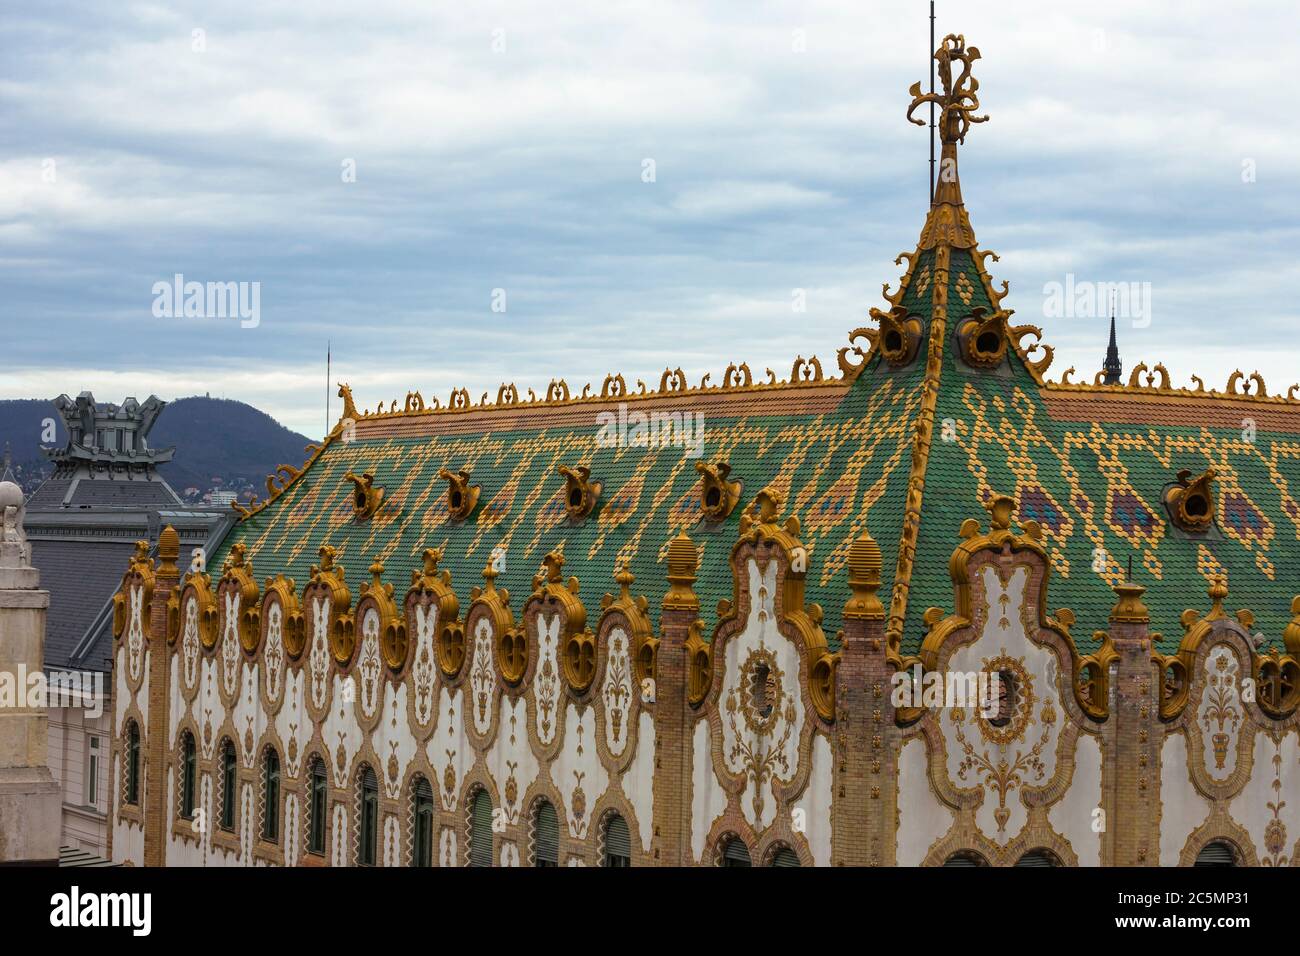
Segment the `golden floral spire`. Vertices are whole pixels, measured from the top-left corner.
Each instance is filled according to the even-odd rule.
[[[924,121],[912,115],[923,104],[933,103],[942,109],[938,124],[942,147],[938,181],[920,244],[920,248],[930,248],[941,242],[957,248],[974,248],[975,237],[964,209],[957,167],[957,145],[963,142],[971,125],[988,121],[988,115],[975,115],[979,107],[978,91],[979,83],[972,74],[972,63],[981,57],[978,47],[966,46],[964,36],[951,34],[945,37],[934,54],[943,92],[923,93],[920,82],[914,83],[909,90],[913,98],[907,112],[907,119],[917,125],[925,125]],[[954,80],[953,63],[960,63],[960,71]]]

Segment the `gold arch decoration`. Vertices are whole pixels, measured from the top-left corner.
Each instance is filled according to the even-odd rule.
[[[408,633],[415,633],[417,629],[416,617],[418,606],[431,606],[436,608],[436,625],[434,649],[439,669],[446,678],[453,678],[459,673],[464,662],[466,651],[464,629],[458,617],[459,603],[451,584],[451,573],[447,570],[439,571],[438,565],[442,558],[442,550],[427,547],[422,553],[422,568],[412,572],[411,583],[404,600],[405,617]]]

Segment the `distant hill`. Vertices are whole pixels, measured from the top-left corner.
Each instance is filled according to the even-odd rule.
[[[250,487],[263,497],[265,477],[280,463],[300,464],[306,457],[304,447],[311,439],[286,429],[268,415],[238,400],[191,397],[170,401],[159,416],[148,438],[151,448],[176,447],[173,461],[160,466],[160,473],[182,497],[189,486],[205,492],[213,487],[216,477],[222,487],[232,490]],[[0,449],[9,442],[15,475],[29,492],[51,471],[51,464],[40,451],[45,420],[53,420],[56,434],[49,446],[63,447],[67,439],[61,420],[50,401],[42,399],[0,400]]]

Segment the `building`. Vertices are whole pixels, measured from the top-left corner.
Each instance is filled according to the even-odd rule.
[[[553,380],[542,397],[503,384],[492,402],[457,389],[445,404],[419,395],[360,412],[345,385],[343,418],[302,468],[282,466],[213,552],[212,572],[185,572],[175,531],[163,530],[154,560],[142,548],[126,568],[115,608],[112,859],[150,865],[1081,865],[1290,864],[1300,851],[1300,801],[1277,799],[1300,786],[1300,503],[1300,402],[1236,371],[1223,389],[1173,387],[1162,366],[1136,365],[1126,383],[1047,381],[1052,354],[1033,326],[1015,325],[963,204],[957,147],[981,117],[971,67],[979,52],[950,35],[935,53],[943,92],[915,95],[908,112],[936,103],[944,172],[901,280],[827,368],[816,358],[795,358],[787,381],[735,365],[692,388],[678,369],[649,385],[611,373],[596,390]]]
[[[22,489],[6,475],[0,478],[0,865],[52,865],[59,859],[59,831],[58,786],[46,761],[47,715],[38,684],[28,679],[41,673],[48,592],[40,588],[40,572],[31,566],[30,548],[24,533],[24,502]]]
[[[25,524],[34,564],[50,597],[44,659],[48,676],[59,676],[66,693],[50,701],[48,760],[63,791],[61,846],[100,855],[107,854],[108,772],[112,599],[118,587],[121,566],[134,554],[137,540],[155,541],[163,525],[175,526],[188,548],[204,546],[215,523],[227,520],[221,513],[184,505],[156,468],[172,458],[174,449],[151,449],[147,436],[165,403],[153,396],[141,404],[131,397],[120,405],[99,402],[87,391],[74,400],[65,395],[53,400],[68,434],[65,446],[49,451],[55,470],[27,500]]]

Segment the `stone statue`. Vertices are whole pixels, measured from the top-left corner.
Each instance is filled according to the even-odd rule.
[[[23,523],[25,512],[24,497],[21,488],[12,482],[0,482],[0,510],[3,516],[3,524],[0,533],[0,567],[19,568],[30,568],[30,548],[23,529]]]

